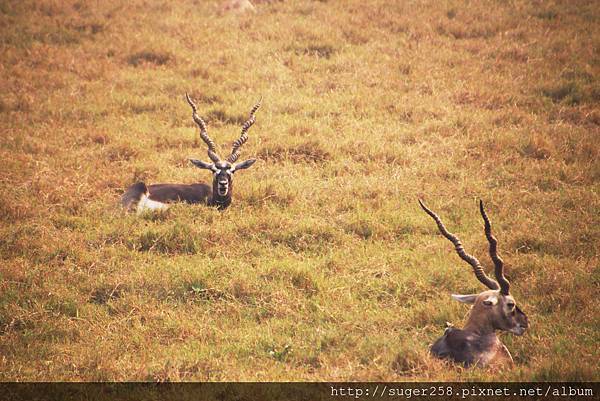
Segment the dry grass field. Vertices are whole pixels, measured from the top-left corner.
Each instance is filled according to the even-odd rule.
[[[600,229],[600,9],[596,1],[386,1],[382,0],[262,1],[248,14],[220,13],[218,1],[164,1],[2,0],[0,8],[0,380],[167,381],[212,380],[288,381],[357,380],[600,380],[600,270],[599,263]],[[487,206],[517,301],[530,318],[531,328],[523,337],[501,335],[515,359],[515,367],[498,371],[476,368],[468,370],[431,358],[427,347],[442,334],[446,320],[461,326],[469,308],[451,300],[450,293],[471,293],[484,289],[416,202],[421,196],[489,269],[491,264],[476,201],[482,198]],[[189,164],[187,157],[208,159],[184,96],[187,90],[196,100],[213,138],[225,154],[258,96],[265,98],[240,159],[259,158],[252,168],[236,174],[233,206],[223,212],[204,206],[176,205],[164,214],[127,215],[118,208],[119,195],[134,181],[187,183],[210,180],[210,174]]]

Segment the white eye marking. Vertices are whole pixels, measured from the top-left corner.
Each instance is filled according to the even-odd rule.
[[[215,176],[216,175],[217,175],[221,173],[221,170],[217,169],[214,171]]]
[[[498,298],[494,296],[490,296],[484,300],[483,303],[487,305],[496,305],[498,302]]]

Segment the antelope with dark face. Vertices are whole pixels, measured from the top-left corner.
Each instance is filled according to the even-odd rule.
[[[207,146],[208,156],[212,162],[207,162],[195,159],[189,159],[198,168],[209,170],[213,173],[212,187],[204,183],[188,184],[156,184],[146,186],[142,181],[130,186],[121,199],[122,204],[126,209],[139,212],[146,210],[165,210],[171,202],[184,202],[192,204],[199,203],[204,203],[222,210],[228,207],[232,202],[233,175],[236,171],[248,168],[254,164],[257,159],[250,159],[236,164],[240,154],[240,149],[248,139],[248,131],[255,121],[255,114],[261,104],[260,100],[251,110],[249,119],[242,126],[240,137],[234,141],[230,155],[224,160],[217,155],[215,144],[208,135],[206,124],[197,112],[197,107],[187,93],[186,98],[192,109],[192,117],[200,130],[200,137]]]
[[[492,365],[513,364],[512,356],[496,335],[496,331],[507,331],[519,336],[523,335],[528,327],[528,318],[517,306],[515,300],[509,293],[510,284],[503,272],[503,261],[497,253],[497,241],[491,232],[491,224],[480,200],[480,210],[484,223],[484,231],[489,244],[489,253],[494,265],[495,280],[486,275],[480,262],[473,256],[466,253],[459,239],[447,230],[438,215],[425,206],[420,199],[419,203],[425,212],[434,219],[442,235],[452,242],[460,258],[471,265],[477,279],[489,289],[478,294],[464,295],[451,295],[455,300],[473,305],[463,329],[448,327],[443,336],[436,341],[431,348],[431,353],[438,358],[447,358],[467,366],[476,365],[483,366]]]

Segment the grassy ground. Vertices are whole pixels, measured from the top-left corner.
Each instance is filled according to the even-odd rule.
[[[93,1],[0,1],[0,160],[0,380],[599,380],[599,258],[600,10],[595,1],[276,1],[259,4],[254,15],[221,14],[215,1]],[[514,368],[496,372],[455,367],[429,357],[428,349],[448,321],[461,325],[468,307],[450,300],[451,292],[468,293],[484,289],[417,205],[417,196],[422,196],[475,255],[490,267],[476,199],[485,199],[517,299],[530,318],[531,328],[524,337],[502,336],[517,362]],[[234,202],[225,213],[201,206],[176,205],[164,215],[126,216],[116,207],[120,193],[134,181],[191,183],[211,177],[188,162],[187,157],[207,158],[183,96],[190,91],[209,125],[209,131],[225,153],[253,103],[261,94],[265,99],[241,158],[259,157],[255,166],[236,175]]]

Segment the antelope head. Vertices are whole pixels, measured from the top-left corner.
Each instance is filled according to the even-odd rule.
[[[200,136],[207,146],[207,150],[208,156],[212,162],[207,162],[195,159],[189,159],[196,167],[209,170],[213,173],[213,184],[212,182],[213,193],[212,202],[218,206],[227,206],[231,201],[231,197],[233,178],[233,174],[238,170],[247,169],[255,163],[256,159],[249,159],[242,162],[236,163],[240,155],[240,149],[248,139],[248,130],[255,122],[255,114],[261,104],[261,99],[257,102],[251,110],[249,118],[242,126],[240,137],[234,141],[230,155],[224,160],[219,157],[217,153],[215,144],[208,135],[206,125],[202,118],[197,113],[197,109],[195,104],[186,92],[186,98],[191,107],[193,112],[192,117],[194,121],[198,126],[200,130]]]
[[[484,231],[489,244],[489,253],[495,267],[494,272],[496,280],[489,277],[484,271],[480,262],[473,256],[466,253],[458,237],[448,231],[437,214],[430,210],[420,199],[419,204],[427,214],[433,218],[437,225],[441,234],[453,243],[460,258],[471,265],[476,278],[489,289],[478,294],[462,295],[452,295],[452,298],[461,302],[473,305],[468,319],[464,329],[484,334],[493,332],[497,330],[510,332],[520,336],[524,334],[528,326],[528,319],[526,315],[517,305],[515,300],[509,291],[511,285],[504,275],[504,264],[497,251],[497,239],[492,235],[490,222],[484,208],[483,201],[480,201],[480,212],[484,221]]]

